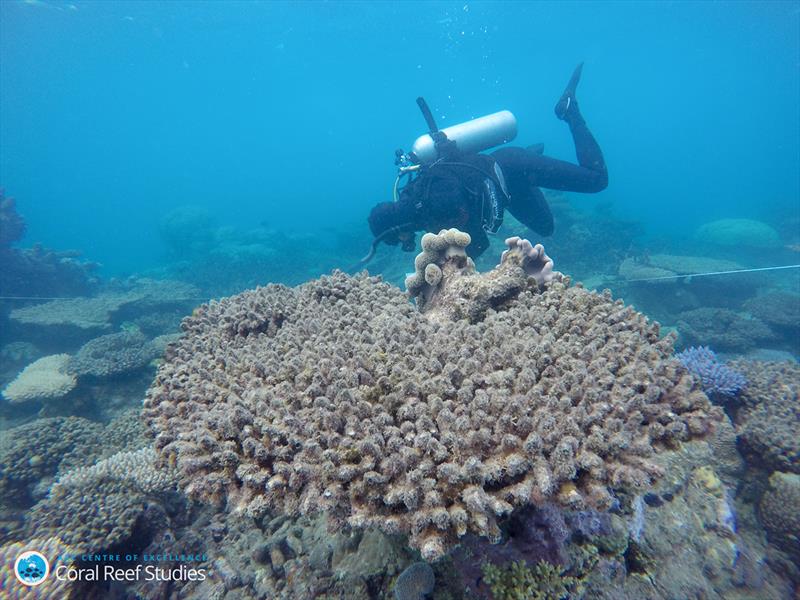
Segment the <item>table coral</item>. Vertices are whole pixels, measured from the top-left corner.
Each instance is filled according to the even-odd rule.
[[[163,348],[159,348],[149,342],[147,338],[139,331],[134,329],[106,335],[95,338],[83,345],[80,349],[69,361],[67,368],[69,372],[79,377],[89,376],[97,378],[105,378],[112,377],[138,370],[147,366],[150,361],[160,355]]]
[[[40,358],[23,369],[13,381],[9,383],[3,391],[3,396],[11,403],[20,403],[41,400],[53,400],[63,397],[76,386],[76,377],[67,371],[67,365],[71,357],[66,354],[57,354]]]
[[[660,340],[658,326],[609,296],[570,286],[560,275],[540,284],[525,269],[525,252],[517,249],[498,268],[482,276],[444,267],[438,287],[450,294],[428,293],[428,306],[439,305],[434,317],[414,309],[400,290],[364,273],[352,278],[339,271],[295,288],[271,285],[201,306],[182,324],[186,335],[171,347],[145,400],[143,415],[156,436],[156,447],[164,460],[177,465],[184,490],[191,496],[259,516],[272,509],[289,514],[327,512],[333,527],[378,527],[388,533],[404,533],[427,561],[440,557],[468,530],[494,540],[499,536],[498,519],[517,506],[552,502],[575,509],[608,507],[613,503],[609,488],[645,488],[662,471],[650,460],[656,448],[705,434],[720,414],[672,356],[672,338]]]

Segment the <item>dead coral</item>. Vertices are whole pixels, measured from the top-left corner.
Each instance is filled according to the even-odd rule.
[[[378,527],[388,533],[405,533],[427,561],[442,556],[467,529],[495,540],[499,536],[498,519],[519,505],[553,502],[573,508],[610,506],[609,488],[642,488],[661,473],[650,459],[656,447],[704,434],[719,413],[672,357],[672,339],[659,340],[658,326],[611,297],[554,281],[542,289],[526,271],[523,256],[515,256],[487,275],[464,277],[460,270],[443,268],[439,286],[450,291],[459,308],[440,297],[438,319],[414,310],[400,290],[364,274],[353,278],[338,272],[295,288],[269,286],[205,305],[184,321],[185,336],[170,348],[145,401],[144,417],[156,435],[156,446],[164,460],[177,465],[187,494],[257,516],[271,509],[291,514],[327,511],[333,526]],[[451,277],[474,282],[460,287]]]

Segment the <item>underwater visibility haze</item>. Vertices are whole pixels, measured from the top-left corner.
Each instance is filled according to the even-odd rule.
[[[280,2],[4,0],[0,13],[0,598],[147,599],[351,598],[438,599],[792,599],[800,579],[800,2],[355,2]],[[476,133],[454,126],[500,111]]]

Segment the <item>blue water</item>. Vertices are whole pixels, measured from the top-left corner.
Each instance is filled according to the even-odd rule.
[[[365,218],[374,202],[388,199],[394,175],[393,150],[410,144],[425,128],[413,99],[424,94],[442,126],[508,107],[520,121],[519,143],[545,142],[547,154],[574,161],[574,150],[566,127],[551,110],[576,62],[586,61],[578,96],[585,117],[602,146],[609,166],[610,186],[602,194],[581,197],[587,204],[612,201],[620,214],[643,222],[649,234],[682,237],[704,222],[723,217],[751,217],[772,223],[798,214],[800,174],[800,5],[796,2],[580,2],[558,3],[497,2],[299,3],[0,1],[0,184],[16,201],[29,226],[23,246],[38,242],[57,249],[75,248],[104,265],[103,275],[122,274],[156,266],[165,260],[166,250],[158,234],[158,221],[173,208],[188,204],[206,207],[221,225],[246,226],[262,222],[289,232],[359,226],[369,241]]]

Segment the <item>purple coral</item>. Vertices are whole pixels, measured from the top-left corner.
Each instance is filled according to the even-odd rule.
[[[715,353],[707,347],[701,346],[699,347],[691,347],[676,355],[677,359],[682,363],[687,370],[699,380],[704,391],[708,396],[713,397],[735,398],[748,382],[742,374],[720,362]]]

